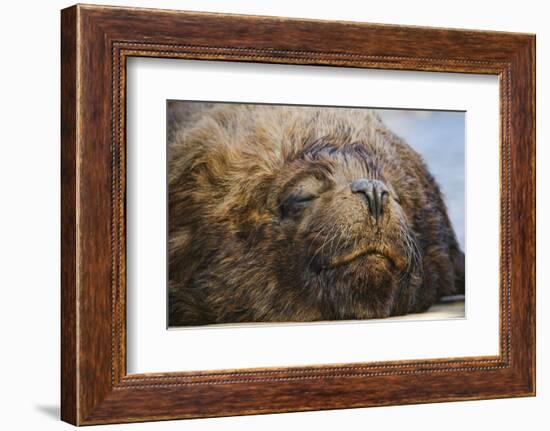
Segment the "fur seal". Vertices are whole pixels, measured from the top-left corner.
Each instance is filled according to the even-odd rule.
[[[366,109],[230,104],[190,104],[169,126],[169,220],[169,327],[237,322],[303,322],[307,321],[380,318],[426,310],[443,296],[464,292],[464,255],[459,247],[438,186],[420,155],[387,128],[374,112]]]

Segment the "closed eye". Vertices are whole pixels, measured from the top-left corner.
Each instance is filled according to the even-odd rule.
[[[297,203],[306,202],[313,200],[313,199],[317,198],[317,196],[313,194],[302,194],[300,195],[294,195],[289,197],[289,199]]]
[[[297,215],[314,200],[318,197],[317,195],[308,193],[299,193],[301,194],[291,195],[281,204],[281,216],[284,218]]]

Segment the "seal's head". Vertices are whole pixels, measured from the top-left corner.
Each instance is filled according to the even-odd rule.
[[[458,247],[437,186],[419,155],[387,129],[375,114],[368,110],[237,105],[220,105],[201,109],[182,131],[174,134],[170,147],[169,219],[170,231],[170,325],[244,321],[300,321],[383,317],[426,309],[442,295],[463,290],[463,256]]]

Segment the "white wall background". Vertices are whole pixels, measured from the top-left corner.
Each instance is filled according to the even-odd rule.
[[[3,200],[0,209],[0,286],[3,296],[0,302],[1,337],[0,372],[0,428],[10,430],[27,429],[54,430],[71,428],[58,420],[59,400],[59,148],[59,9],[72,4],[66,1],[48,1],[4,2],[0,16],[2,59],[0,66],[0,101],[2,121],[0,127],[0,192]],[[302,413],[99,427],[94,429],[195,430],[361,429],[460,430],[491,428],[500,430],[547,429],[550,419],[550,328],[548,312],[550,297],[543,289],[549,283],[550,272],[543,267],[550,251],[550,228],[541,221],[550,217],[550,194],[542,192],[550,185],[550,170],[541,168],[550,163],[550,150],[544,144],[549,139],[550,127],[545,119],[550,118],[550,30],[544,1],[494,1],[464,0],[458,2],[390,0],[378,2],[361,2],[354,0],[323,2],[288,0],[224,0],[150,0],[110,1],[104,0],[100,3],[151,7],[388,23],[527,32],[537,33],[538,201],[538,272],[537,313],[538,397],[532,398]]]

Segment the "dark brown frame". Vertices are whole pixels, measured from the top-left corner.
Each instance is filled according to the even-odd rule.
[[[62,51],[62,151],[62,326],[61,419],[76,425],[390,405],[535,395],[535,35],[321,21],[78,5],[62,11],[61,41]],[[501,136],[501,183],[500,356],[281,368],[127,375],[125,360],[125,66],[128,56],[138,56],[233,61],[492,74],[500,76]]]

